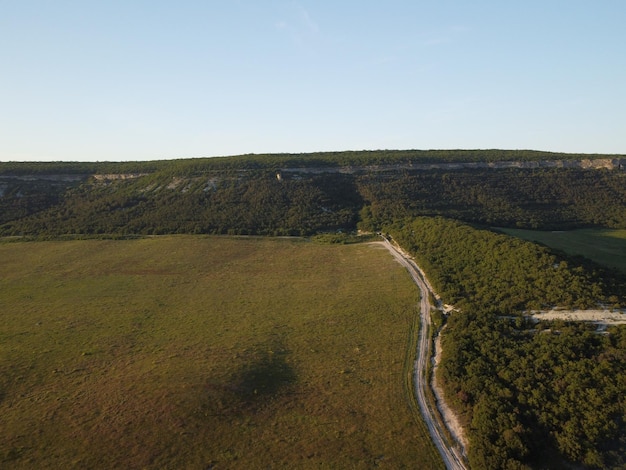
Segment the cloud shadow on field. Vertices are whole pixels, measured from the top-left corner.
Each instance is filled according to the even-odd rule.
[[[293,367],[288,360],[289,352],[280,341],[261,345],[250,351],[245,352],[244,361],[239,364],[233,365],[233,372],[228,384],[207,384],[210,401],[219,408],[222,414],[231,414],[255,412],[269,405],[275,400],[288,392],[297,380],[297,375]]]

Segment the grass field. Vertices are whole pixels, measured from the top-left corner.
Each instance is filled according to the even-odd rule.
[[[372,245],[321,245],[302,240],[184,236],[120,241],[116,240],[0,243],[0,467],[5,468],[361,468],[443,468],[424,427],[410,412],[404,378],[411,360],[407,345],[417,306],[417,290],[402,267],[384,250]]]
[[[508,234],[531,241],[536,241],[571,255],[581,255],[606,266],[618,269],[626,274],[626,230],[592,229],[583,229],[570,231],[554,232],[508,229],[498,229]]]

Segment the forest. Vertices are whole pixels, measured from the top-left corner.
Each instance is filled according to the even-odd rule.
[[[590,468],[624,468],[626,453],[626,327],[612,327],[608,334],[597,334],[594,326],[562,322],[534,324],[522,314],[529,310],[556,306],[584,308],[603,303],[618,307],[626,302],[624,277],[615,272],[609,273],[598,267],[577,265],[553,254],[545,247],[447,219],[430,217],[413,219],[384,228],[399,244],[412,254],[442,298],[460,310],[448,317],[442,340],[441,376],[447,398],[464,420],[470,438],[469,455],[471,468],[508,469],[539,468],[551,461],[551,468],[567,468],[567,462],[582,464]]]
[[[73,188],[61,196],[57,194],[47,209],[33,212],[29,217],[7,220],[2,230],[6,234],[24,234],[42,236],[56,236],[64,234],[161,234],[184,233],[280,235],[309,235],[322,231],[348,230],[355,227],[361,202],[353,180],[337,175],[278,181],[273,172],[261,171],[243,176],[221,174],[198,179],[173,179],[154,175],[126,180],[117,180],[106,183],[90,181]],[[26,201],[37,201],[37,197],[13,199],[12,213],[16,214]],[[28,212],[28,206],[21,211]]]
[[[525,311],[552,308],[588,308],[601,304],[613,309],[626,306],[626,282],[623,275],[583,259],[570,259],[543,246],[497,233],[497,227],[554,230],[581,228],[626,228],[626,172],[620,167],[609,169],[567,167],[410,169],[411,164],[434,162],[438,163],[559,160],[566,161],[595,158],[625,159],[621,156],[558,154],[529,151],[445,151],[390,151],[238,156],[206,159],[186,159],[156,162],[92,163],[0,163],[0,236],[45,239],[64,237],[128,237],[157,234],[317,235],[384,231],[417,259],[443,300],[459,310],[447,317],[442,336],[443,352],[440,374],[447,396],[464,421],[470,439],[469,458],[472,468],[507,469],[542,468],[542,461],[556,462],[553,469],[579,465],[589,468],[625,468],[626,459],[626,327],[613,327],[601,335],[584,325],[561,322],[532,324],[524,315]]]
[[[359,179],[359,185],[364,199],[369,203],[365,209],[363,222],[376,225],[409,216],[438,215],[489,226],[495,226],[550,230],[600,226],[617,228],[626,226],[626,173],[619,171],[568,169],[517,169],[411,172],[385,175],[365,175]]]
[[[380,151],[376,152],[344,152],[296,155],[260,155],[151,162],[97,163],[0,163],[0,235],[57,236],[61,234],[140,234],[189,233],[283,235],[309,235],[320,232],[367,230],[407,217],[424,216],[441,216],[486,226],[554,230],[587,227],[626,228],[626,171],[619,169],[551,168],[462,168],[414,170],[393,166],[398,163],[415,164],[427,162],[524,161],[552,158],[560,161],[575,160],[576,155],[521,151]]]

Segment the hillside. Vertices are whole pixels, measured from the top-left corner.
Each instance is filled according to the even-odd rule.
[[[623,156],[552,154],[543,152],[486,150],[482,151],[406,151],[346,152],[292,155],[249,155],[208,159],[187,159],[156,162],[105,163],[0,163],[0,234],[54,236],[65,234],[89,234],[224,233],[274,235],[307,235],[322,231],[353,231],[360,221],[363,229],[372,229],[399,218],[426,215],[440,215],[469,222],[507,227],[551,229],[589,227],[626,228],[626,160]]]

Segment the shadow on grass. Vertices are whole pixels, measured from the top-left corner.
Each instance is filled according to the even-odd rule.
[[[266,345],[259,346],[252,352],[248,352],[243,363],[233,371],[232,378],[228,384],[207,384],[210,401],[219,408],[222,414],[235,414],[243,412],[253,412],[270,404],[278,398],[289,392],[292,386],[297,380],[296,372],[287,359],[290,353],[281,343],[275,343],[270,346]]]
[[[296,381],[296,374],[292,367],[286,361],[287,352],[283,350],[274,351],[275,347],[271,350],[262,352],[254,361],[246,366],[241,372],[238,378],[236,387],[239,391],[241,396],[245,401],[250,402],[258,401],[277,394]]]

